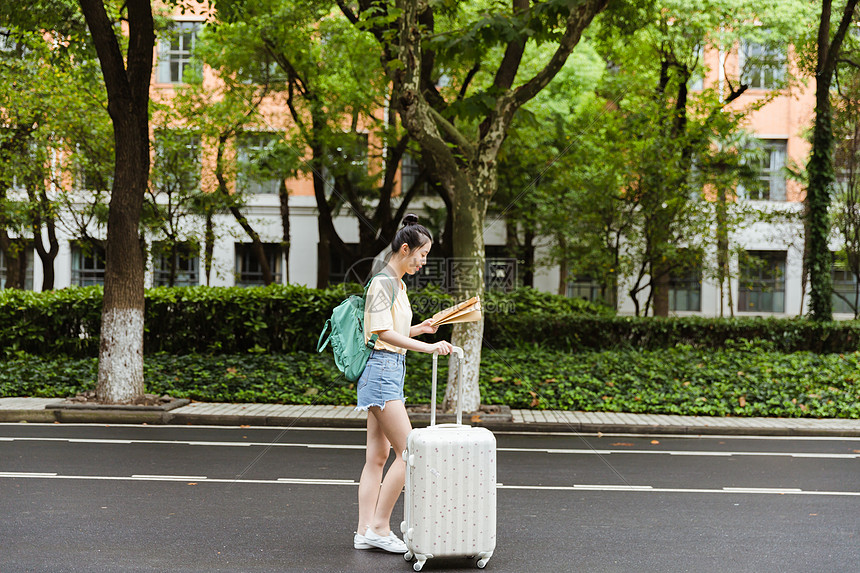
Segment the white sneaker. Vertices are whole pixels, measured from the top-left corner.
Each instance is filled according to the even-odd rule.
[[[375,533],[372,529],[368,528],[364,536],[364,539],[366,543],[372,546],[389,552],[402,554],[407,552],[407,547],[405,543],[392,532],[389,532],[388,536],[383,537]]]
[[[356,532],[354,536],[354,549],[370,549],[374,547],[367,543],[365,536],[362,535]]]

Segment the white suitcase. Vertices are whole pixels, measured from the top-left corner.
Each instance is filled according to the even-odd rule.
[[[454,352],[459,360],[460,372],[457,419],[457,424],[435,424],[435,413],[438,355],[433,355],[431,426],[411,430],[407,440],[407,449],[402,453],[407,464],[404,505],[404,518],[401,528],[408,551],[404,556],[407,561],[417,558],[412,569],[420,571],[427,559],[434,557],[478,557],[478,568],[484,568],[495,550],[496,542],[496,439],[488,429],[461,424],[463,349],[454,346]]]

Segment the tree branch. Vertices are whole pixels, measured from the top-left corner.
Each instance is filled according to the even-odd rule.
[[[857,62],[849,58],[842,57],[838,59],[837,58],[837,63],[842,63],[847,64],[856,68],[860,69],[860,62]]]
[[[354,25],[358,23],[359,19],[357,16],[343,0],[337,0],[337,4],[348,21]]]
[[[557,49],[544,68],[531,79],[514,91],[514,100],[517,107],[521,106],[540,92],[558,73],[581,37],[582,33],[597,14],[604,10],[609,0],[586,0],[570,11],[565,31]]]
[[[455,126],[445,118],[432,106],[428,106],[429,112],[431,116],[446,135],[466,154],[470,157],[474,157],[475,148]]]
[[[525,49],[526,41],[524,37],[519,37],[510,41],[507,46],[502,60],[496,73],[493,84],[494,91],[502,92],[510,89],[516,76]],[[512,0],[513,17],[516,17],[529,9],[529,0]]]
[[[826,31],[824,28],[824,11],[822,14],[822,24],[819,31],[819,71],[826,75],[827,81],[829,82],[835,68],[837,60],[841,50],[843,40],[852,21],[854,13],[859,0],[848,0],[845,5],[839,26],[825,53],[826,59],[821,59],[821,49],[822,33],[829,37],[829,26],[830,0],[825,0],[823,10],[827,9],[827,19],[828,25]]]
[[[481,61],[477,60],[464,79],[463,83],[458,93],[457,101],[461,101],[464,97],[471,82],[475,76],[480,70],[481,66]]]

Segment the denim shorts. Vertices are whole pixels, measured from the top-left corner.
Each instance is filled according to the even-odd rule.
[[[358,381],[357,392],[357,409],[366,411],[374,405],[384,409],[386,401],[399,400],[405,402],[403,390],[405,375],[405,355],[388,351],[373,350],[364,370]]]

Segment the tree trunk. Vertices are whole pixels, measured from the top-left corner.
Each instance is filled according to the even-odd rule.
[[[206,211],[205,221],[204,242],[204,261],[205,283],[208,287],[210,285],[211,269],[214,256],[214,244],[215,240],[214,223],[214,214],[211,208]]]
[[[487,204],[481,189],[472,189],[471,181],[459,176],[456,181],[463,186],[452,192],[455,235],[453,244],[454,258],[450,266],[454,295],[458,302],[474,296],[483,296],[485,280],[485,254],[483,233]],[[464,413],[478,411],[481,402],[479,380],[484,321],[483,317],[479,322],[458,323],[453,326],[452,344],[463,348],[465,361],[462,375],[463,391],[463,402],[459,406]],[[457,368],[450,368],[443,408],[445,412],[452,412],[457,405]]]
[[[534,287],[535,252],[535,244],[534,246],[535,232],[531,229],[526,229],[524,239],[522,250],[522,259],[524,268],[522,270],[522,280],[523,286]]]
[[[108,219],[104,297],[102,316],[98,379],[96,393],[100,402],[119,403],[128,402],[143,394],[144,260],[139,237],[139,222],[149,174],[149,85],[152,71],[155,37],[152,10],[149,0],[127,0],[128,54],[122,54],[113,23],[108,19],[103,2],[99,0],[79,0],[98,55],[108,95],[108,111],[113,123],[115,144],[115,168]]]
[[[832,113],[830,98],[830,89],[844,37],[852,21],[858,0],[848,0],[844,6],[839,26],[831,41],[831,0],[823,0],[818,32],[816,72],[816,103],[812,151],[807,167],[809,182],[806,199],[807,213],[808,251],[805,256],[810,280],[810,316],[815,321],[832,321],[832,256],[829,249],[828,238],[831,229],[829,216],[830,192],[834,179],[832,160],[833,148]]]
[[[669,272],[662,267],[655,267],[656,273],[651,282],[653,295],[653,315],[660,317],[668,317],[669,313],[669,295],[670,281]]]
[[[55,276],[54,262],[59,252],[59,242],[56,236],[55,221],[50,217],[44,222],[48,236],[48,247],[45,248],[41,233],[42,221],[41,216],[34,218],[33,222],[34,246],[42,264],[43,272],[43,278],[41,290],[44,292],[54,290]]]
[[[817,81],[816,96],[816,113],[813,136],[813,151],[808,163],[809,185],[807,193],[808,249],[806,256],[810,282],[810,315],[815,321],[832,321],[832,278],[831,274],[832,258],[829,248],[830,219],[828,210],[830,203],[830,188],[833,182],[832,159],[833,136],[831,126],[831,109],[829,89],[829,82],[819,77]]]
[[[567,296],[568,288],[568,279],[569,269],[567,255],[567,247],[566,242],[563,237],[559,234],[558,239],[560,249],[563,254],[560,260],[558,291],[558,295],[563,296]]]
[[[289,269],[291,241],[290,222],[289,192],[286,186],[285,180],[282,178],[280,182],[279,189],[280,211],[283,231],[282,242],[282,246],[284,253],[285,259],[284,278],[285,276],[284,284],[290,284],[290,278]]]
[[[19,272],[20,264],[20,253],[18,248],[13,240],[9,236],[5,228],[0,231],[0,250],[3,253],[6,267],[6,280],[3,287],[9,289],[21,289],[23,281]]]
[[[317,252],[317,289],[326,289],[329,283],[330,267],[330,251],[329,236],[322,222],[318,218],[318,228],[319,240]]]

